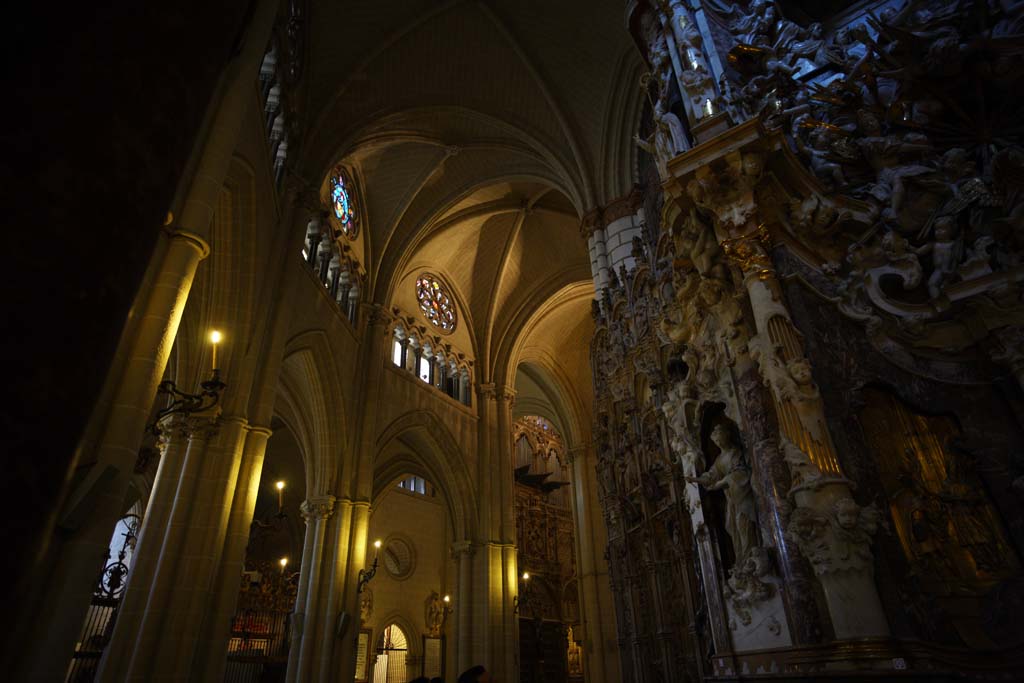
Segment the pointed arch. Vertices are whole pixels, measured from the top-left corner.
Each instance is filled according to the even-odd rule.
[[[347,450],[344,443],[345,426],[342,389],[327,333],[322,329],[302,333],[287,342],[281,369],[278,395],[281,406],[280,414],[292,429],[303,449],[306,468],[308,496],[324,495],[332,492],[342,468],[343,455]]]
[[[391,482],[403,474],[410,473],[424,477],[440,490],[447,505],[454,540],[470,540],[475,538],[477,502],[472,478],[466,464],[466,456],[446,426],[431,411],[419,410],[406,413],[396,419],[381,432],[376,442],[373,484],[373,499],[377,498]]]

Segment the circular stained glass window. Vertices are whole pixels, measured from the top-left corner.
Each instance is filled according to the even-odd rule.
[[[358,221],[354,201],[352,184],[343,168],[338,166],[330,176],[330,200],[334,216],[340,225],[341,231],[347,238],[354,239],[358,231]]]
[[[445,286],[435,277],[429,274],[423,274],[416,280],[416,294],[421,310],[428,320],[443,331],[448,332],[454,330],[457,319],[454,304]]]

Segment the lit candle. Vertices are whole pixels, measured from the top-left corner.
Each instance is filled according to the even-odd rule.
[[[217,347],[222,339],[222,334],[217,330],[212,330],[210,334],[210,340],[212,344],[212,356],[211,363],[213,371],[217,369]]]
[[[528,572],[524,572],[522,575],[522,579],[527,582],[530,578],[530,576]]]
[[[283,574],[288,563],[288,558],[286,557],[282,557],[279,561],[279,563],[281,567],[282,574]]]
[[[279,514],[283,513],[283,490],[285,486],[285,482],[282,480],[276,481],[276,487],[278,494]]]
[[[373,544],[376,550],[375,551],[375,560],[379,553],[380,549],[382,545],[382,544],[381,540],[377,539]]]
[[[443,600],[446,604],[450,603],[451,600],[449,595],[446,594],[443,598]]]

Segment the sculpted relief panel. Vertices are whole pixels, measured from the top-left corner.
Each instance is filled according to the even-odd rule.
[[[683,680],[685,676],[731,675],[748,666],[812,672],[817,664],[757,652],[872,638],[921,637],[977,648],[1004,646],[978,618],[997,592],[1011,599],[1021,578],[1019,543],[1006,518],[1020,519],[1020,496],[987,497],[969,459],[958,455],[956,419],[918,414],[892,397],[869,395],[873,369],[887,364],[931,392],[955,391],[949,383],[991,384],[1009,376],[1018,382],[1000,394],[1017,420],[996,442],[1018,443],[1024,361],[1021,348],[1024,161],[1018,126],[1024,71],[1021,11],[983,3],[910,2],[825,30],[821,24],[797,25],[781,15],[774,3],[758,0],[742,5],[637,2],[634,34],[650,65],[644,82],[653,132],[637,142],[661,183],[644,189],[643,207],[663,207],[633,244],[634,268],[613,273],[594,305],[595,443],[599,492],[609,533],[608,552],[626,680]],[[817,306],[850,320],[857,339],[822,331],[834,343],[826,353],[807,326],[806,308]],[[1024,466],[1004,453],[985,460],[1005,469],[1008,487],[1024,479]],[[952,614],[953,640],[935,632],[936,609]],[[849,646],[829,666],[858,666]],[[856,382],[845,388],[820,383],[823,378]],[[910,567],[907,580],[892,581],[900,566]],[[906,631],[906,613],[918,622],[917,632]],[[805,292],[793,313],[792,288]],[[711,109],[698,112],[698,91]],[[851,421],[863,429],[852,443]],[[669,647],[648,642],[656,632]],[[957,666],[977,665],[967,654]]]

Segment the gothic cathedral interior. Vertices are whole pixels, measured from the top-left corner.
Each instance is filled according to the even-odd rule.
[[[43,2],[10,9],[4,178],[10,227],[3,262],[10,302],[3,350],[13,366],[4,416],[4,570],[11,608],[2,646],[5,679],[18,682],[437,683],[688,683],[702,681],[1024,681],[1024,0],[288,0],[111,2],[61,9]]]

